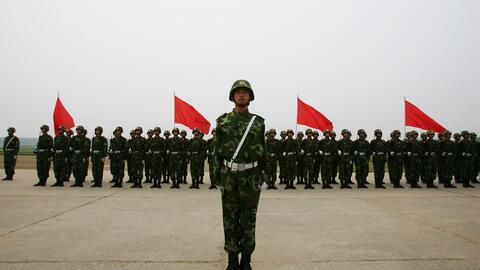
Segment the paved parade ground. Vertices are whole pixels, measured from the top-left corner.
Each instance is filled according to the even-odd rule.
[[[180,190],[170,190],[166,184],[162,189],[150,189],[146,183],[143,189],[111,189],[108,184],[99,189],[85,188],[57,187],[32,187],[36,183],[35,170],[17,170],[14,181],[0,181],[0,269],[189,269],[226,269],[226,255],[223,249],[223,234],[219,191],[207,190],[207,183],[198,190],[189,190],[185,184]],[[257,220],[257,247],[253,257],[253,269],[418,269],[453,270],[480,269],[480,186],[474,189],[393,189],[388,185],[389,189],[341,190],[337,186],[332,190],[303,190],[269,190],[262,192]],[[54,179],[49,179],[48,184],[52,184]]]

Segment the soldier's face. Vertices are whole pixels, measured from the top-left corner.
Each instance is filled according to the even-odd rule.
[[[234,94],[234,101],[235,105],[241,107],[248,106],[248,105],[250,101],[250,93],[247,89],[239,88],[241,89],[237,89]]]
[[[288,138],[292,138],[293,137],[293,133],[289,133],[287,134]]]
[[[281,136],[282,139],[285,139],[286,137],[285,133],[284,135],[283,133]]]
[[[160,134],[160,131],[156,130],[158,131],[154,131],[154,134],[157,138]]]
[[[414,133],[411,135],[411,137],[413,140],[417,140],[418,136],[418,134]]]
[[[329,139],[331,134],[330,133],[325,133],[324,136],[324,138],[328,139],[328,137]]]
[[[11,136],[15,133],[14,132],[10,130],[10,131],[7,132],[9,136]]]
[[[83,133],[82,132],[81,130],[76,130],[77,136],[79,136]]]
[[[148,137],[152,137],[153,135],[153,133],[147,133]]]
[[[102,135],[102,132],[101,131],[97,129],[96,131],[95,129],[95,135],[98,136]]]
[[[344,133],[343,136],[343,138],[347,140],[350,139],[351,135],[347,133]]]
[[[382,138],[382,133],[379,132],[375,134],[376,138],[380,138],[378,139]]]
[[[199,133],[197,132],[192,133],[194,134],[194,137],[198,138],[199,137]],[[182,135],[183,137],[183,134]]]
[[[168,138],[170,137],[170,134],[164,134],[165,137]]]
[[[135,130],[135,134],[136,136],[140,136],[141,135],[141,131],[139,130]]]
[[[41,132],[44,134],[45,134],[49,131],[45,128],[41,128]]]
[[[59,135],[64,135],[64,130],[60,129],[61,130],[58,130]]]

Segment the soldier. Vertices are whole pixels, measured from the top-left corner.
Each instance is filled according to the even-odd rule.
[[[127,179],[126,183],[133,183],[134,181],[134,173],[133,169],[132,156],[129,150],[128,153],[127,164],[128,180]],[[130,138],[128,141],[128,149],[132,148],[131,147],[131,145],[135,136],[135,130],[131,130],[130,134]]]
[[[4,138],[3,150],[4,156],[4,166],[6,177],[1,180],[13,180],[13,176],[15,173],[16,160],[19,150],[20,145],[20,141],[17,136],[13,134],[17,131],[12,126],[7,129],[8,136]]]
[[[422,164],[421,177],[421,182],[425,184],[428,182],[428,175],[426,163],[427,163],[427,159],[425,155],[427,141],[428,139],[427,135],[424,131],[420,134],[422,147],[423,155],[421,160]]]
[[[445,188],[456,188],[456,186],[451,184],[452,179],[455,168],[455,149],[456,151],[455,143],[451,141],[451,135],[452,135],[450,131],[447,130],[443,132],[442,140],[440,143],[440,150],[441,154],[440,155],[438,175],[440,180],[443,184]]]
[[[83,183],[85,180],[86,176],[88,176],[89,162],[91,145],[91,141],[87,136],[88,131],[84,128],[83,130],[84,134],[83,135],[85,139],[85,150],[86,148],[85,157],[85,168],[84,166],[85,174],[84,172],[85,178],[84,176]],[[91,181],[94,182],[94,180]]]
[[[215,161],[215,157],[214,140],[216,131],[214,127],[211,133],[212,133],[212,137],[207,141],[207,154],[209,169],[210,186],[209,189],[217,189],[217,187],[215,181],[215,174],[214,176],[216,163]]]
[[[390,163],[389,170],[389,176],[394,188],[405,188],[400,184],[401,178],[402,180],[403,168],[405,146],[402,140],[400,140],[401,132],[398,130],[394,130],[392,133],[392,137],[389,143],[389,165]]]
[[[66,156],[67,159],[66,164],[66,176],[64,181],[67,182],[69,182],[72,174],[72,153],[69,152],[71,151],[67,151]],[[70,145],[74,135],[74,133],[72,129],[67,129],[66,132],[67,144]]]
[[[388,147],[387,143],[382,138],[382,132],[379,128],[374,131],[375,140],[374,138],[370,143],[370,148],[372,152],[373,160],[373,164],[375,184],[375,188],[380,188],[385,189],[384,182],[385,170],[385,166],[387,159]]]
[[[200,175],[200,170],[202,170],[201,166],[203,158],[204,146],[201,138],[200,137],[200,131],[197,127],[192,132],[195,137],[190,140],[189,145],[188,155],[191,161],[190,164],[190,171],[192,179],[192,183],[189,189],[199,189]]]
[[[480,183],[477,178],[479,174],[480,170],[480,142],[478,141],[477,140],[477,134],[473,132],[471,132],[471,139],[474,145],[474,156],[473,160],[474,164],[474,170],[472,180],[471,178],[471,183],[475,183],[476,184]]]
[[[332,171],[331,176],[332,178],[330,182],[332,184],[339,184],[336,180],[336,179],[338,172],[338,155],[335,154],[337,153],[333,153],[332,157]],[[332,130],[331,132],[331,136],[332,142],[336,150],[338,142],[336,139],[336,135],[335,131]]]
[[[76,182],[70,186],[72,187],[83,187],[83,183],[85,179],[85,168],[86,164],[85,159],[87,154],[90,150],[86,148],[86,140],[83,126],[77,126],[76,131],[77,135],[71,139],[70,146],[69,150],[72,158],[72,170],[75,181]]]
[[[280,181],[279,184],[281,185],[285,184],[285,158],[284,156],[280,154],[278,158],[278,163],[280,171],[279,176]],[[281,131],[280,134],[279,147],[280,153],[283,153],[283,144],[286,139],[287,135],[287,132],[285,131]]]
[[[253,90],[248,82],[244,80],[239,80],[234,83],[231,89],[229,99],[235,103],[234,111],[224,114],[217,119],[217,134],[215,144],[216,156],[218,163],[217,169],[222,195],[223,217],[225,241],[225,248],[229,257],[227,270],[238,269],[251,269],[250,262],[255,246],[255,233],[257,209],[260,195],[260,182],[264,172],[266,157],[264,136],[265,132],[264,119],[249,112],[248,107],[249,103],[254,100]],[[240,252],[242,255],[240,265],[237,258]],[[242,140],[245,135],[246,139]]]
[[[473,162],[473,157],[475,150],[475,146],[468,131],[462,131],[461,134],[463,138],[460,144],[460,148],[462,164],[462,172],[463,188],[474,188],[474,186],[470,184],[470,181],[473,176],[474,166]]]
[[[339,164],[339,168],[340,188],[343,189],[348,188],[346,189],[351,189],[349,183],[351,179],[353,171],[353,162],[354,144],[351,139],[351,133],[348,129],[343,129],[341,133],[342,139],[338,141],[337,146],[337,151]]]
[[[434,181],[436,177],[437,171],[437,159],[439,150],[438,146],[438,142],[434,140],[434,132],[429,130],[426,134],[427,134],[427,140],[425,146],[425,150],[426,164],[425,162],[426,174],[427,188],[438,188],[435,184],[434,186]]]
[[[150,128],[147,132],[146,145],[147,149],[145,159],[145,179],[144,183],[152,183],[151,176],[151,158],[152,160],[151,142],[153,138],[153,130],[151,129]]]
[[[313,184],[320,184],[319,179],[321,161],[321,157],[318,152],[315,153],[314,160],[315,158],[314,165],[314,177]],[[314,130],[313,133],[314,140],[316,145],[316,148],[319,149],[320,143],[319,136],[319,132],[316,130]]]
[[[133,173],[133,177],[134,183],[130,188],[142,188],[143,171],[143,167],[146,154],[147,150],[148,152],[147,145],[147,140],[142,136],[143,130],[140,126],[135,129],[135,137],[131,140],[130,147],[130,152],[132,161]]]
[[[175,127],[172,131],[173,136],[170,140],[169,147],[166,153],[170,155],[170,175],[172,182],[172,186],[169,188],[180,188],[179,184],[182,182],[182,167],[181,152],[183,148],[183,143],[182,138],[179,137],[179,129]]]
[[[163,158],[166,152],[166,144],[164,139],[160,136],[161,132],[160,127],[155,127],[153,131],[154,135],[150,142],[149,148],[151,159],[151,175],[153,179],[153,184],[150,188],[161,188],[161,183],[160,185],[162,174]]]
[[[418,139],[418,132],[412,130],[409,134],[409,139],[406,145],[406,150],[408,159],[407,160],[409,169],[405,171],[405,174],[408,174],[408,182],[411,188],[422,188],[418,184],[422,170],[422,157],[424,156],[423,151],[422,143]]]
[[[267,189],[278,189],[275,185],[276,180],[277,176],[277,164],[280,154],[281,149],[280,148],[280,141],[275,138],[276,133],[276,129],[270,129],[267,133],[266,147],[267,159],[267,163],[266,165],[268,186]]]
[[[163,179],[162,183],[169,183],[170,181],[170,156],[165,151],[165,154],[163,158],[163,162],[162,171]],[[170,138],[170,131],[165,129],[164,134],[165,146],[167,150],[169,148]]]
[[[462,176],[462,166],[461,159],[462,159],[460,147],[461,147],[461,138],[462,138],[460,133],[456,133],[453,135],[454,141],[455,149],[454,153],[455,159],[454,173],[455,183],[463,183]]]
[[[366,178],[367,179],[369,171],[370,149],[370,145],[367,140],[366,141],[367,136],[366,132],[362,129],[361,129],[356,132],[359,137],[354,143],[354,156],[356,173],[355,177],[357,182],[357,188],[369,188],[365,185],[367,184]]]
[[[315,155],[318,151],[318,146],[313,137],[313,132],[311,129],[307,129],[305,133],[307,137],[302,143],[301,151],[305,151],[302,154],[304,155],[305,169],[306,173],[305,182],[305,189],[314,189],[313,185],[314,177],[314,169]]]
[[[91,187],[100,187],[102,186],[105,157],[107,156],[108,148],[108,143],[106,138],[102,135],[103,131],[102,127],[99,126],[95,128],[95,136],[92,140],[91,153],[92,168],[92,172],[94,183]]]
[[[56,182],[51,186],[64,186],[64,182],[66,179],[68,171],[68,162],[69,140],[64,134],[66,130],[62,125],[58,129],[58,135],[54,139],[53,151],[54,157],[53,161],[55,178],[56,178]]]
[[[207,142],[204,138],[204,134],[200,129],[200,133],[199,136],[201,140],[202,144],[202,149],[201,158],[202,156],[201,164],[199,184],[204,184],[203,177],[204,179],[205,168],[206,154],[207,146]]]
[[[282,155],[285,159],[285,181],[286,185],[285,189],[297,189],[294,185],[294,181],[296,172],[296,159],[298,145],[297,147],[297,141],[293,139],[294,131],[288,128],[287,133],[287,138],[284,142],[282,148]]]
[[[110,162],[111,166],[111,170],[114,182],[115,183],[111,188],[121,188],[124,176],[125,160],[127,159],[128,155],[129,148],[127,139],[122,136],[123,131],[123,127],[116,127],[114,131],[114,138],[110,139],[109,154]]]
[[[182,146],[180,155],[181,159],[181,175],[182,179],[181,183],[183,184],[187,184],[188,165],[190,160],[189,161],[190,157],[187,154],[188,149],[189,145],[189,140],[185,137],[187,136],[187,132],[183,129],[180,133],[180,134],[182,141]]]
[[[410,177],[412,176],[411,171],[411,161],[410,163],[411,156],[406,153],[405,152],[404,161],[404,172],[407,184],[411,184]],[[412,132],[410,131],[409,131],[405,133],[405,137],[403,141],[405,146],[406,152],[410,141]]]
[[[297,144],[297,156],[296,154],[297,160],[297,164],[296,162],[297,168],[297,184],[304,184],[305,169],[304,158],[302,150],[302,143],[304,135],[302,131],[298,131],[300,132],[297,132],[296,140]]]
[[[40,135],[35,149],[34,150],[34,154],[36,155],[37,163],[37,174],[39,182],[33,186],[45,186],[49,175],[50,166],[53,147],[53,138],[48,134],[49,126],[43,124],[40,128],[42,134]]]
[[[444,184],[443,179],[444,181],[444,177],[440,177],[439,172],[440,174],[440,163],[442,159],[441,154],[441,145],[444,139],[444,134],[445,133],[441,132],[437,134],[437,138],[436,142],[437,148],[437,155],[436,162],[438,179],[440,184]]]
[[[331,132],[327,129],[323,132],[324,138],[320,141],[319,148],[319,153],[322,157],[321,172],[322,185],[322,189],[332,189],[330,181],[333,179],[331,175],[333,171],[332,169],[333,163],[332,155],[337,153],[337,146],[335,142],[331,138]]]

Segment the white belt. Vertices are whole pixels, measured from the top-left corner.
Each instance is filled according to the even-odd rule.
[[[160,154],[162,152],[158,151],[153,151],[153,154]]]
[[[293,155],[297,153],[294,152],[288,152],[287,155]]]
[[[118,154],[122,152],[118,150],[117,150],[112,153]]]
[[[233,171],[238,171],[240,172],[257,167],[258,166],[258,162],[256,161],[252,163],[236,163],[232,161],[228,162],[229,161],[224,160],[224,165],[231,169]]]
[[[91,152],[96,153],[100,153],[100,151],[98,150],[94,150]]]

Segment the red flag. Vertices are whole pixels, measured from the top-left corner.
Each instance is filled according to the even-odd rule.
[[[193,130],[195,128],[199,128],[204,134],[208,134],[211,126],[210,122],[205,119],[195,108],[186,102],[175,96],[174,98],[175,112],[175,123],[179,123],[184,125]]]
[[[74,127],[74,123],[73,119],[69,113],[63,105],[59,97],[57,97],[57,99],[53,115],[55,134],[56,135],[58,135],[58,127],[63,126],[68,129]]]
[[[314,108],[300,100],[300,98],[297,98],[297,124],[308,126],[323,131],[327,129],[332,130],[333,128],[332,122],[328,119],[321,113]]]
[[[417,107],[411,103],[405,100],[405,125],[408,126],[420,128],[426,130],[431,130],[438,133],[446,130],[444,127],[430,117]]]

